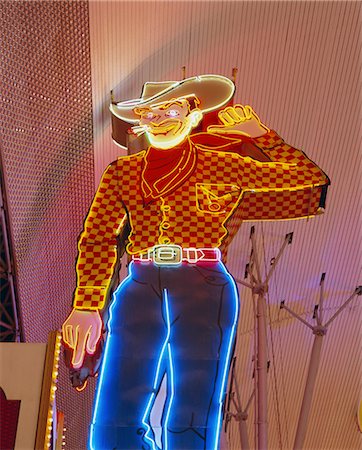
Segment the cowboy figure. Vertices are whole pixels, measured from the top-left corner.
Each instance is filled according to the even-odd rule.
[[[268,129],[249,106],[227,106],[234,95],[234,84],[223,76],[205,75],[171,83],[146,83],[140,99],[111,105],[112,112],[120,119],[133,124],[135,133],[146,133],[150,147],[136,154],[119,158],[106,169],[88,214],[78,243],[77,282],[72,311],[63,326],[63,341],[73,351],[72,366],[76,369],[82,367],[85,355],[94,353],[102,333],[102,317],[107,309],[107,336],[95,399],[89,444],[91,449],[121,449],[218,450],[220,430],[229,365],[234,346],[239,307],[236,284],[225,266],[228,247],[243,220],[288,219],[315,215],[323,209],[328,178],[304,153],[286,144],[275,132]],[[118,248],[124,246],[129,256],[128,276],[115,291],[109,309],[107,305],[119,258]],[[207,132],[193,132],[207,115],[218,109],[221,124],[208,127]],[[164,392],[162,401],[158,400],[160,392]]]

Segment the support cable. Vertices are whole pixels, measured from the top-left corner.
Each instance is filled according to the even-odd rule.
[[[254,388],[255,392],[254,415],[254,448],[257,449],[258,447],[258,409],[257,407],[259,399],[258,384],[258,376],[257,359],[258,361],[257,354],[257,344],[258,340],[257,331],[257,309],[256,304],[257,300],[256,295],[252,294],[253,309],[254,315]]]
[[[283,388],[282,390],[283,398],[284,420],[285,424],[284,431],[285,429],[286,443],[286,447],[290,449],[288,427],[287,411],[286,392],[285,388],[286,384],[285,379],[285,371],[284,362],[283,349],[281,341],[280,333],[278,333],[278,342],[280,358],[281,370],[282,384]],[[279,325],[280,323],[280,310],[278,310],[278,317],[277,321]],[[276,286],[276,293],[277,291],[277,284]]]
[[[256,281],[254,275],[252,274],[254,265],[254,250],[252,245],[250,253],[249,262],[245,268],[245,279],[249,277],[251,281],[250,287],[253,307],[253,313],[254,325],[253,329],[254,333],[254,351],[253,366],[255,402],[254,403],[254,448],[257,449],[258,437],[258,416],[257,407],[259,394],[258,393],[257,367],[257,340],[258,342],[257,333],[257,318],[256,295],[253,294],[253,288]]]
[[[276,362],[274,344],[274,339],[272,325],[272,320],[271,313],[269,292],[266,292],[267,303],[268,307],[269,323],[271,344],[272,360],[273,373],[274,383],[273,382],[274,387],[276,411],[278,429],[279,445],[281,450],[283,450],[282,434],[281,425],[280,414],[279,397],[277,380],[276,371]],[[267,272],[266,256],[265,245],[265,241],[264,230],[262,226],[262,234],[263,256],[264,267],[265,275]]]
[[[286,441],[286,448],[290,448],[289,441],[288,425],[287,412],[286,392],[285,388],[286,384],[285,379],[285,372],[284,363],[283,348],[280,333],[277,333],[278,350],[280,357],[281,376],[282,382],[283,407],[285,437]],[[274,282],[276,297],[277,298],[279,297],[278,278],[276,273],[274,278]],[[280,309],[278,309],[277,321],[278,327],[279,331],[280,317]],[[274,264],[275,262],[274,258],[269,262]],[[263,232],[263,223],[261,223],[262,230]],[[275,254],[275,245],[273,251]]]
[[[253,245],[250,252],[249,261],[246,265],[244,273],[244,280],[248,278],[250,279],[250,283],[244,282],[246,281],[236,279],[237,282],[249,288],[251,293],[251,297],[253,308],[253,334],[254,346],[253,367],[254,389],[254,396],[255,400],[254,405],[254,448],[257,449],[258,428],[257,405],[258,400],[257,377],[257,351],[256,353],[257,345],[257,316],[256,297],[253,293],[253,288],[256,282],[256,280],[253,274],[254,260],[254,256]]]

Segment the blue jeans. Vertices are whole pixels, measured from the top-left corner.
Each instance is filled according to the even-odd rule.
[[[223,403],[230,360],[232,355],[239,308],[237,289],[234,281],[221,262],[197,264],[183,263],[176,267],[157,266],[153,263],[131,262],[129,275],[115,292],[111,306],[107,341],[97,388],[90,436],[89,447],[94,450],[159,450],[218,450]],[[152,409],[163,380],[167,392],[160,411],[159,430],[150,424]]]

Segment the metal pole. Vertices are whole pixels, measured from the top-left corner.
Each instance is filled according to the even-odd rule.
[[[250,261],[251,269],[246,269],[251,280],[253,297],[256,295],[258,296],[257,301],[256,313],[257,319],[257,349],[256,364],[257,374],[256,379],[257,390],[256,394],[257,400],[257,444],[258,450],[267,450],[268,446],[268,425],[267,402],[267,380],[268,362],[267,339],[267,324],[266,303],[265,294],[268,289],[268,282],[273,273],[278,262],[287,244],[292,244],[293,233],[287,234],[283,244],[264,282],[262,280],[262,275],[258,259],[255,232],[255,228],[252,226],[250,236],[252,245],[252,249]],[[256,271],[256,277],[252,274],[254,264]]]
[[[324,284],[326,273],[322,273],[320,284],[320,294],[319,309],[319,313],[318,310],[316,316],[318,325],[321,325],[323,321],[323,310],[324,290]]]
[[[251,289],[252,287],[252,285],[251,284],[237,278],[234,278],[237,283],[242,285]]]
[[[231,418],[233,416],[238,423],[238,427],[241,446],[241,450],[249,450],[250,448],[248,436],[248,434],[246,422],[248,418],[248,416],[247,407],[243,412],[239,406],[239,402],[237,402],[233,398],[233,402],[237,410],[237,414],[231,414]]]
[[[266,301],[263,293],[258,294],[257,307],[257,330],[258,328],[257,337],[257,375],[258,397],[258,450],[267,450],[268,446],[268,435],[267,412],[267,338],[266,325],[267,321],[266,312]]]
[[[248,417],[248,413],[244,413],[241,417],[239,423],[239,432],[241,445],[241,449],[244,450],[250,450],[250,446],[249,444],[247,426],[246,421]]]
[[[265,282],[265,286],[268,283],[275,269],[277,264],[283,253],[286,246],[291,244],[292,242],[293,237],[293,233],[288,233],[285,237],[285,239],[279,252],[277,256],[274,261],[273,265],[272,265],[270,270],[266,277]]]
[[[256,270],[257,274],[257,279],[258,283],[261,283],[261,272],[259,264],[259,259],[258,259],[256,242],[255,235],[255,230],[253,226],[251,229],[251,232],[250,237],[252,244],[252,257],[251,259],[253,263],[255,263]],[[252,273],[249,274],[252,275]]]
[[[250,449],[247,426],[246,422],[248,418],[248,410],[250,406],[252,400],[255,394],[255,389],[249,399],[244,411],[241,410],[241,401],[239,388],[238,383],[236,378],[234,378],[238,406],[237,407],[238,412],[236,416],[239,423],[239,431],[241,446],[241,450],[248,450]]]
[[[296,318],[296,319],[300,321],[311,329],[314,330],[314,326],[310,324],[305,320],[299,316],[292,310],[288,307],[286,306],[284,301],[282,301],[280,307],[282,309],[284,309],[289,312],[289,314]]]
[[[325,327],[328,327],[333,320],[337,317],[354,298],[357,295],[362,295],[362,286],[358,286],[355,291],[345,302],[336,312],[330,319],[326,322]]]
[[[306,434],[311,404],[318,370],[320,361],[320,356],[323,338],[326,332],[326,328],[321,326],[316,326],[313,332],[315,336],[313,344],[306,383],[305,385],[304,396],[300,412],[294,446],[293,445],[294,450],[298,450],[303,448],[303,446]]]
[[[227,438],[226,434],[224,430],[222,430],[220,434],[220,450],[227,450],[229,449],[228,444]]]
[[[299,450],[303,448],[305,438],[307,429],[308,421],[317,374],[319,366],[322,343],[323,336],[327,333],[327,328],[330,324],[343,310],[352,300],[356,295],[361,296],[362,294],[362,286],[357,286],[354,292],[337,311],[324,325],[322,325],[323,313],[323,301],[324,291],[323,287],[325,276],[323,272],[320,285],[321,289],[320,297],[319,312],[315,309],[315,318],[317,322],[316,326],[311,325],[287,307],[285,305],[283,300],[280,307],[285,309],[293,316],[312,329],[315,336],[310,359],[302,404],[299,417],[296,435],[293,448],[295,450]]]

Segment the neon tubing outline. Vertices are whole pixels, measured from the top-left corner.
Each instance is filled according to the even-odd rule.
[[[165,447],[164,450],[168,450],[167,427],[171,411],[174,395],[174,372],[171,345],[169,341],[171,332],[168,297],[167,290],[164,288],[164,293],[167,333],[162,347],[157,365],[153,386],[153,391],[156,390],[159,384],[161,365],[166,349],[168,354],[171,394],[169,399],[163,427]],[[238,300],[238,294],[235,282],[229,272],[222,266],[223,271],[230,279],[234,294],[235,307],[233,324],[231,330],[224,366],[218,400],[219,404],[216,425],[215,438],[213,450],[218,450],[218,444],[220,435],[221,423],[221,417],[225,387],[228,372],[229,362],[233,344],[238,318],[239,307]],[[154,400],[156,396],[154,392],[152,392],[146,406],[144,414],[142,418],[142,424],[147,428],[144,438],[148,440],[152,446],[152,450],[157,450],[155,442],[149,435],[151,428],[147,420]],[[99,381],[99,387],[102,383],[105,370],[106,362],[109,352],[109,344],[110,340],[108,336],[106,343]],[[114,294],[114,298],[118,290],[122,288],[131,279],[133,262],[131,262],[129,268],[129,274],[126,279],[122,282]],[[100,391],[97,388],[93,417],[96,417],[99,404]],[[90,429],[90,438],[89,440],[90,450],[97,450],[93,445],[93,422]],[[112,308],[115,303],[114,301],[109,310],[109,325],[112,321]],[[110,328],[107,332],[111,333]]]
[[[166,347],[167,347],[168,356],[170,371],[170,376],[171,394],[168,406],[164,423],[162,428],[163,428],[165,435],[165,450],[168,448],[167,441],[167,426],[171,409],[173,399],[174,395],[174,373],[173,368],[171,347],[169,341],[171,330],[169,312],[167,289],[164,289],[164,296],[166,317],[167,333],[160,354],[156,370],[153,386],[153,391],[157,389],[159,382],[160,369]],[[155,446],[156,445],[154,441],[148,434],[151,430],[151,428],[147,420],[151,407],[156,396],[154,392],[152,392],[146,407],[142,420],[143,425],[147,428],[147,430],[144,436],[151,444],[153,450],[157,450]]]
[[[231,330],[225,362],[223,370],[223,375],[220,389],[219,398],[219,409],[216,427],[215,441],[214,445],[213,450],[218,450],[218,444],[220,436],[221,422],[221,417],[225,387],[226,382],[228,375],[228,371],[231,353],[234,341],[235,334],[238,320],[239,306],[238,297],[239,299],[238,293],[235,282],[233,278],[223,265],[221,267],[225,274],[229,275],[233,289],[234,293],[235,308],[234,317],[234,321]]]
[[[129,266],[129,273],[127,277],[123,280],[113,295],[113,300],[111,305],[109,309],[109,318],[107,327],[108,329],[109,336],[107,336],[105,347],[103,360],[101,365],[101,369],[98,383],[98,387],[101,386],[103,381],[104,374],[106,365],[106,361],[108,357],[110,344],[110,340],[109,338],[111,334],[110,325],[112,321],[112,309],[115,304],[115,300],[117,292],[127,283],[131,280],[132,274],[132,269],[133,263],[131,262]],[[90,450],[98,450],[93,445],[93,431],[94,419],[97,415],[98,408],[99,404],[100,391],[99,387],[96,391],[95,398],[94,409],[92,417],[93,417],[93,422],[91,423],[90,432],[89,442]]]

